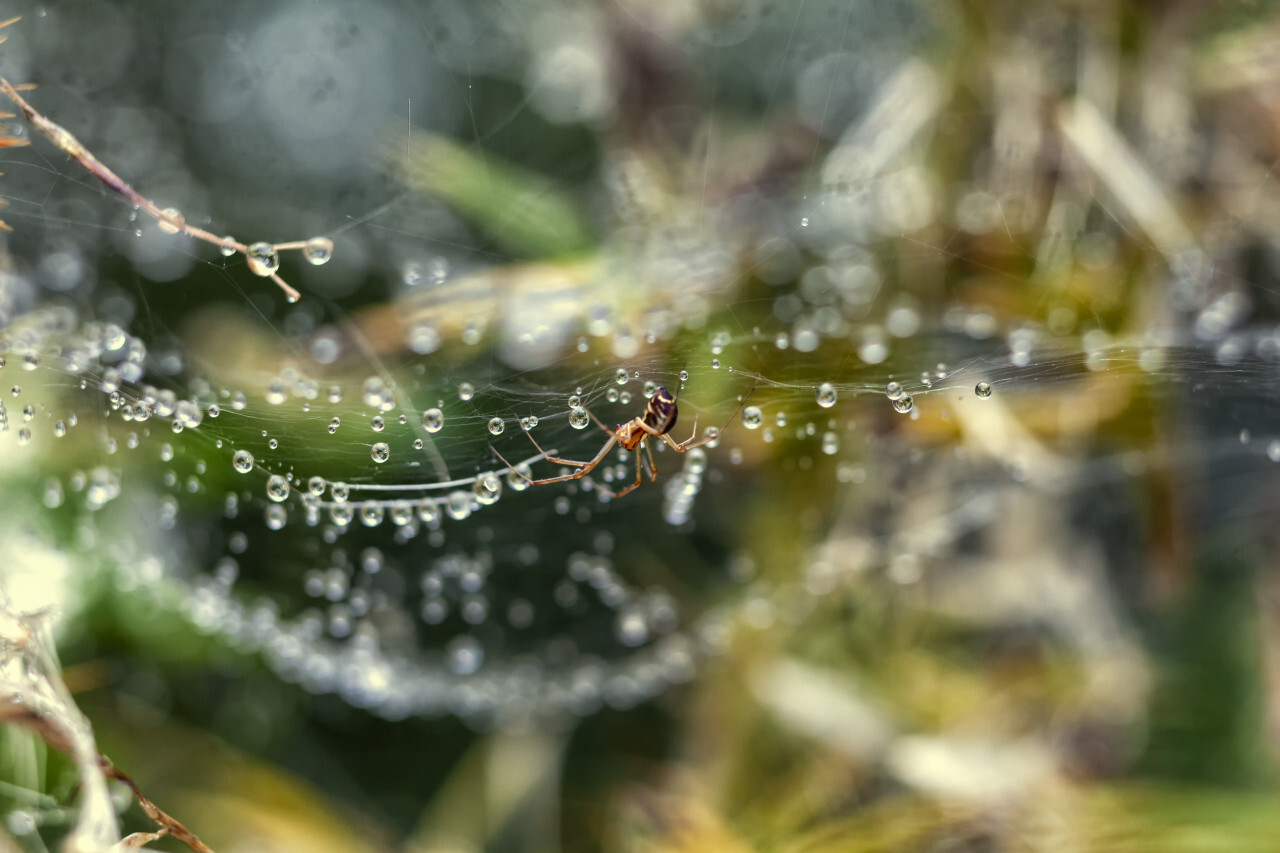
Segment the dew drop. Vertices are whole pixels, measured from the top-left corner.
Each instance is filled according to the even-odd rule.
[[[258,276],[267,277],[277,273],[279,266],[279,255],[271,244],[263,242],[258,242],[248,246],[247,257],[247,263],[251,272]]]
[[[990,397],[992,393],[992,386],[987,382],[983,381],[976,384],[975,389],[975,395],[980,398],[985,399]]]
[[[272,501],[278,503],[285,501],[288,497],[290,493],[290,483],[283,475],[273,474],[268,479],[266,488],[268,498]]]
[[[462,491],[450,492],[446,499],[445,511],[453,520],[463,520],[471,514],[472,509],[471,505],[473,497],[471,493]]]
[[[569,422],[572,427],[579,430],[584,429],[589,425],[590,419],[586,409],[580,406],[575,406],[570,411],[569,418]]]
[[[536,416],[531,415],[521,419],[521,426],[523,430],[527,432],[537,427],[539,421]]]
[[[742,413],[742,421],[745,428],[751,430],[757,429],[762,425],[763,419],[763,414],[761,409],[757,406],[747,406]]]
[[[431,525],[439,521],[440,517],[440,509],[437,503],[432,499],[428,498],[424,498],[417,503],[416,510],[419,519],[425,524]]]
[[[838,437],[835,432],[828,431],[822,436],[821,448],[824,454],[829,455],[834,455],[838,452],[839,446],[839,442]]]
[[[360,519],[362,524],[367,527],[375,527],[380,525],[384,519],[385,513],[383,506],[377,501],[370,500],[363,503],[360,508]]]
[[[460,400],[465,402],[471,400],[474,396],[475,391],[473,385],[464,381],[458,387],[458,395]]]
[[[396,501],[390,505],[390,517],[393,524],[399,527],[403,527],[409,524],[413,518],[413,506],[407,501]]]
[[[233,466],[239,473],[249,473],[254,467],[254,457],[249,451],[241,449],[236,451],[233,456]]]
[[[384,442],[379,442],[372,445],[370,452],[371,457],[374,462],[379,464],[384,463],[389,459],[390,451],[388,444]]]
[[[893,409],[899,413],[904,414],[911,413],[913,406],[913,399],[911,395],[905,393],[900,397],[892,401]]]
[[[185,219],[182,213],[175,208],[170,207],[161,211],[163,218],[158,220],[158,226],[160,231],[167,234],[177,234],[185,224]]]
[[[219,247],[220,253],[225,257],[232,257],[237,251],[233,245],[228,245],[237,242],[234,237],[227,235],[222,238],[227,245],[223,245]]]
[[[287,520],[287,511],[285,507],[277,504],[272,504],[267,506],[264,512],[264,519],[267,527],[272,530],[279,530],[285,527]]]
[[[314,496],[319,497],[323,495],[327,486],[325,479],[320,476],[313,476],[308,481],[308,492]]]
[[[385,419],[380,415],[376,415],[371,419],[370,426],[374,432],[382,432],[385,428]]]
[[[344,503],[348,501],[350,492],[348,484],[341,482],[333,482],[329,485],[333,502],[338,503]]]
[[[523,491],[529,488],[531,484],[529,479],[531,476],[531,471],[527,463],[520,463],[513,469],[509,469],[506,476],[507,485],[514,491]]]
[[[618,385],[624,385],[627,383],[629,376],[627,370],[622,368],[618,368],[615,374],[615,380]]]
[[[324,237],[314,237],[307,241],[303,249],[303,256],[308,263],[318,266],[326,263],[331,259],[333,250],[333,241]]]
[[[442,429],[444,421],[444,417],[441,409],[432,407],[423,412],[421,422],[424,429],[429,433],[437,433]]]
[[[891,400],[896,400],[901,398],[905,392],[902,385],[895,381],[890,381],[886,386],[886,395]]]
[[[473,488],[473,493],[478,503],[482,505],[492,505],[498,501],[502,493],[502,480],[495,471],[478,476]]]
[[[488,424],[488,430],[493,435],[500,435],[504,430],[504,422],[502,418],[498,417],[493,417]]]
[[[819,406],[823,408],[832,408],[835,404],[837,400],[837,392],[835,387],[830,383],[823,383],[817,387],[816,395],[816,399]]]

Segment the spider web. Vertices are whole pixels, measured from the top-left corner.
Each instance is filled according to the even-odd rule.
[[[4,159],[14,272],[6,278],[7,489],[40,505],[21,514],[125,592],[186,615],[197,628],[264,657],[280,675],[388,716],[456,714],[479,726],[633,706],[691,678],[737,625],[802,620],[824,594],[870,571],[909,586],[993,525],[1020,489],[1077,496],[1152,463],[1132,433],[1154,429],[1158,406],[1186,407],[1212,440],[1184,439],[1227,465],[1280,455],[1263,426],[1274,413],[1256,394],[1280,351],[1267,311],[1274,293],[1235,272],[1252,239],[1224,210],[1218,245],[1183,237],[1175,213],[1148,199],[1145,180],[1173,184],[1193,167],[1172,139],[1153,166],[1126,165],[1123,142],[1085,110],[1058,121],[1076,147],[1054,192],[1046,155],[994,145],[950,173],[935,158],[950,133],[1031,141],[1034,107],[1008,78],[995,87],[1009,98],[969,113],[928,56],[949,24],[910,4],[743,4],[735,14],[666,19],[625,3],[605,12],[529,3],[284,5],[271,15],[194,3],[170,21],[141,4],[32,9],[0,58],[6,78],[40,82],[31,99],[155,202],[242,237],[330,236],[336,249],[327,265],[284,267],[305,298],[291,307],[240,264],[144,220],[42,141]],[[523,433],[565,458],[590,460],[607,437],[584,413],[613,426],[637,417],[657,386],[679,395],[676,441],[716,426],[724,433],[700,452],[677,455],[653,441],[658,477],[620,501],[609,498],[636,470],[623,452],[574,482],[531,487],[498,459],[522,460],[533,478],[557,474]],[[1240,156],[1245,192],[1224,179],[1221,194],[1237,206],[1259,202],[1269,171]],[[1100,637],[1066,609],[1049,614],[1090,643],[1125,645],[1124,632]],[[1127,265],[1129,294],[1100,294],[1102,270]],[[610,60],[606,45],[627,47],[627,62]]]

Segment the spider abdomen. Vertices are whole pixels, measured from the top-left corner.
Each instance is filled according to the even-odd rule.
[[[646,407],[642,420],[645,425],[654,431],[654,435],[663,435],[668,433],[677,423],[678,410],[675,397],[663,387],[659,387],[650,399]]]

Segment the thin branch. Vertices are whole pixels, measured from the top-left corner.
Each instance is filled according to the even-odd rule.
[[[285,250],[301,250],[308,261],[315,265],[324,264],[332,253],[333,243],[328,238],[318,237],[308,240],[274,244],[262,242],[247,245],[228,237],[222,237],[187,223],[177,210],[162,209],[134,189],[95,156],[67,130],[41,114],[25,100],[7,80],[0,78],[0,89],[21,111],[29,124],[98,178],[110,189],[123,197],[157,221],[162,229],[174,233],[180,232],[218,247],[226,253],[240,253],[245,255],[251,272],[263,277],[268,277],[283,291],[290,302],[297,302],[301,295],[276,273],[279,264],[278,253]]]

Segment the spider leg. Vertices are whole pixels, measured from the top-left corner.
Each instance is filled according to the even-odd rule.
[[[635,481],[626,487],[616,492],[598,484],[593,480],[592,482],[596,489],[610,496],[611,499],[616,499],[626,495],[640,486],[642,482],[642,455],[638,447],[635,452],[636,458],[636,477]]]
[[[648,469],[651,483],[656,480],[656,465],[649,442],[645,441],[644,444],[644,449],[648,459]]]
[[[707,444],[720,436],[734,419],[742,410],[757,386],[753,385],[714,436],[708,436],[698,439],[696,435],[696,414],[695,418],[695,433],[687,440],[678,444],[665,435],[662,437],[678,452],[683,452]]]
[[[611,436],[594,458],[587,462],[571,460],[565,460],[551,456],[543,452],[544,457],[549,461],[566,464],[579,467],[574,473],[539,479],[534,479],[520,471],[493,448],[494,453],[507,464],[508,468],[531,485],[541,485],[578,479],[582,478],[594,469],[605,457],[616,442],[616,436]]]
[[[562,458],[551,454],[544,450],[526,429],[524,432],[537,450],[542,454],[543,458],[552,463],[576,467],[598,464],[598,459],[592,462],[586,462]]]
[[[587,413],[591,420],[605,432],[611,435],[615,434],[615,430],[611,429],[601,421],[591,412],[587,409]]]

